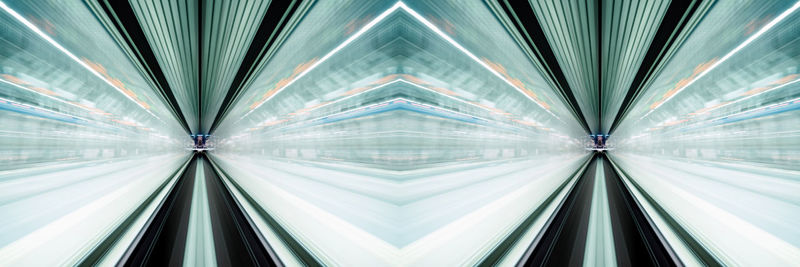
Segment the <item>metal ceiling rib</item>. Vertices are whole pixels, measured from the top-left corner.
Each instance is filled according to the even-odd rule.
[[[550,46],[566,79],[576,98],[585,119],[591,132],[598,132],[600,122],[598,118],[600,113],[599,97],[600,59],[598,48],[600,38],[598,22],[599,16],[597,1],[530,1],[530,5],[539,23]]]
[[[148,43],[146,34],[137,21],[136,15],[128,3],[121,1],[95,0],[86,0],[85,2],[99,20],[103,23],[104,27],[131,59],[134,64],[142,73],[163,98],[166,104],[170,107],[173,114],[187,133],[191,133],[192,131],[182,111],[181,107],[172,90],[161,66],[158,62],[157,56]]]
[[[548,67],[551,75],[568,104],[581,116],[591,133],[610,133],[619,121],[627,108],[659,67],[671,54],[711,5],[714,1],[668,1],[654,0],[632,1],[617,0],[595,1],[530,1],[526,2],[504,1],[505,5],[486,0],[487,4],[497,13],[501,9],[516,20],[514,26],[525,36],[538,60]],[[551,52],[555,60],[548,60],[546,52]],[[541,30],[537,37],[535,29]],[[512,35],[514,30],[507,26]]]
[[[198,1],[154,1],[142,0],[120,1],[86,0],[87,5],[91,8],[113,36],[135,61],[139,62],[141,71],[149,77],[189,133],[208,133],[215,121],[221,119],[218,113],[224,112],[223,103],[230,103],[237,95],[238,89],[249,81],[250,77],[269,56],[272,46],[278,46],[299,20],[294,14],[298,9],[301,16],[315,1],[279,1],[275,3],[257,0],[237,1],[214,0]]]
[[[582,112],[568,83],[562,72],[551,48],[547,42],[541,27],[528,3],[519,1],[511,1],[503,0],[497,1],[489,0],[485,0],[486,5],[490,8],[500,22],[505,27],[507,31],[537,68],[539,68],[547,77],[547,82],[557,93],[584,130],[589,134],[590,131]]]
[[[691,1],[671,1],[656,32],[638,69],[619,107],[619,111],[615,113],[614,118],[607,133],[612,133],[640,94],[660,71],[690,34],[694,28],[702,19],[714,3],[714,0],[695,0]]]
[[[315,2],[314,0],[306,1],[281,1],[273,3],[269,8],[256,33],[255,37],[246,52],[246,54],[220,106],[212,124],[209,133],[213,132],[227,113],[231,106],[237,99],[242,92],[249,84],[253,82],[253,78],[261,71],[272,56],[282,44]]]
[[[669,1],[657,0],[628,1],[623,0],[607,0],[602,2],[602,11],[601,76],[601,82],[600,133],[608,133],[618,110],[627,92],[654,36],[669,5]]]
[[[199,108],[195,100],[199,98],[198,81],[198,42],[199,38],[198,23],[198,3],[194,1],[164,1],[130,0],[130,6],[134,13],[166,78],[173,93],[176,97],[188,125],[192,133],[197,133],[199,129]]]
[[[595,1],[523,1],[485,1],[535,63],[547,73],[553,85],[590,133],[609,133],[624,115],[626,110],[659,67],[700,19],[714,1],[668,1],[654,0],[632,1],[617,0]],[[279,46],[314,1],[271,2],[254,0],[232,1],[217,0],[197,1],[158,1],[134,0],[113,4],[101,1],[102,5],[87,0],[87,4],[97,11],[101,8],[109,17],[107,25],[116,27],[133,57],[137,58],[178,117],[191,133],[210,133],[219,122],[245,85],[251,82],[251,78],[269,58],[275,47]]]
[[[200,132],[208,133],[215,119],[229,88],[234,79],[263,18],[272,1],[248,0],[236,1],[210,0],[204,2],[202,7],[201,38],[201,84],[200,111],[202,115],[200,119]]]

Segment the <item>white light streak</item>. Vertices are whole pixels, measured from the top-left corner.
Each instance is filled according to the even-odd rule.
[[[797,79],[792,81],[776,87],[745,97],[713,108],[706,111],[702,113],[707,113],[714,110],[733,104],[746,100],[759,95],[779,89],[798,82],[800,79]]]
[[[73,54],[33,24],[18,13],[6,5],[4,2],[0,1],[0,8],[1,8],[17,20],[56,48],[71,59],[76,62],[97,77],[116,90],[128,99],[157,119],[161,121],[161,119],[123,91],[112,83]]]
[[[25,90],[51,99],[56,101],[76,107],[90,112],[95,112],[84,107],[74,103],[57,98],[31,89],[11,82],[3,79],[0,79],[0,83],[1,82],[8,84],[17,88]]]
[[[63,116],[76,118],[87,122],[91,121],[95,121],[94,120],[90,120],[82,117],[68,114],[48,109],[44,108],[21,103],[0,97],[0,100],[12,103],[15,105],[23,106],[24,107],[31,108],[36,110],[40,110],[52,113],[61,115]]]
[[[398,2],[398,3],[389,8],[367,24],[336,47],[303,71],[297,75],[290,81],[283,86],[274,93],[264,100],[251,110],[245,114],[242,118],[246,117],[265,103],[272,99],[281,92],[324,62],[362,35],[392,13],[399,8],[402,2]]]
[[[688,87],[717,67],[751,43],[784,19],[799,8],[800,8],[800,0],[791,7],[785,11],[739,45],[713,64],[708,68],[678,90],[644,115],[640,120],[647,116]]]
[[[546,112],[559,120],[561,119],[551,112],[537,101],[524,92],[523,90],[515,85],[501,74],[493,69],[480,59],[449,36],[443,32],[421,15],[401,1],[400,1],[385,11],[339,45],[296,76],[290,81],[256,106],[240,118],[237,122],[242,120],[281,92],[321,64],[348,45],[391,14],[398,10],[402,10],[406,12],[456,48],[507,84],[535,103]]]
[[[431,30],[453,46],[493,74],[497,77],[535,103],[545,111],[560,121],[560,118],[551,112],[537,101],[524,92],[523,90],[515,85],[501,74],[487,65],[487,64],[442,31],[432,23],[414,10],[405,5],[403,2],[398,2],[400,8],[422,23]]]

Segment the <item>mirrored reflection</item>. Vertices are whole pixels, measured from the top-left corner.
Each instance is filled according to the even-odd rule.
[[[99,1],[91,0],[0,1],[0,266],[124,265],[249,266],[240,262],[280,263],[289,266],[503,266],[542,263],[546,265],[696,265],[791,266],[800,262],[800,182],[800,1],[703,1],[697,16],[642,81],[643,88],[626,100],[629,86],[649,67],[650,44],[662,34],[664,14],[681,13],[675,1],[530,2],[498,1],[245,1]],[[260,24],[285,13],[284,22]],[[274,26],[276,39],[262,40]],[[532,20],[511,21],[526,13]],[[123,38],[135,29],[139,38]]]
[[[3,11],[0,15],[3,31],[0,36],[2,69],[0,76],[0,103],[3,112],[1,128],[4,134],[2,150],[4,159],[0,165],[2,169],[22,168],[34,164],[55,161],[76,161],[128,156],[171,151],[182,142],[183,131],[159,98],[99,23],[82,3],[65,4],[24,2],[2,5]]]
[[[156,206],[138,210],[149,197],[173,182],[172,176],[188,159],[188,152],[182,148],[190,140],[155,91],[81,1],[13,1],[8,3],[0,2],[0,64],[0,215],[0,266],[50,266],[74,264],[90,252],[119,225],[140,212],[152,212]],[[133,231],[120,236],[120,247],[130,243],[137,232]],[[145,220],[129,222],[135,227],[143,225]],[[118,258],[124,250],[110,253]]]
[[[584,132],[529,61],[511,60],[524,57],[520,50],[491,48],[496,46],[516,47],[486,7],[478,4],[458,7],[398,4],[363,16],[355,30],[348,24],[338,27],[319,22],[337,8],[320,3],[298,27],[297,32],[328,31],[331,39],[314,40],[320,44],[333,43],[332,48],[314,53],[292,54],[300,44],[309,42],[309,36],[292,36],[274,58],[307,58],[290,70],[274,73],[269,64],[230,116],[215,133],[216,146],[211,159],[237,184],[321,262],[334,265],[467,265],[479,263],[487,254],[537,208],[569,182],[577,169],[587,161],[589,153],[583,147]],[[480,28],[468,19],[487,21]],[[431,11],[447,7],[446,15]],[[274,60],[277,70],[286,63]],[[285,258],[293,258],[289,251],[282,252]]]
[[[796,178],[800,176],[800,82],[800,45],[798,3],[787,1],[737,3],[721,1],[716,4],[641,97],[609,141],[615,148],[612,159],[645,191],[683,226],[708,251],[722,263],[736,265],[790,265],[796,263],[800,254],[800,231],[789,223],[798,220],[798,184]]]

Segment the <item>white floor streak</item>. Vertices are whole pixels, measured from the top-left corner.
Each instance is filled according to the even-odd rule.
[[[18,178],[1,180],[0,189],[1,195],[10,194],[18,197],[14,199],[4,198],[0,209],[0,266],[68,266],[77,264],[84,256],[90,252],[127,218],[177,170],[187,161],[187,155],[175,154],[140,159],[126,160],[98,165],[91,164],[62,172],[54,171],[41,174],[26,175],[20,174]],[[48,182],[30,184],[24,181],[44,181]],[[39,172],[31,169],[30,174]],[[42,177],[53,177],[46,180]]]
[[[800,218],[800,196],[796,193],[800,188],[797,171],[790,175],[785,174],[791,171],[752,168],[742,164],[738,166],[727,163],[723,165],[712,162],[694,161],[680,161],[662,157],[614,153],[613,160],[622,169],[669,214],[723,264],[735,266],[796,266],[800,261],[800,231],[795,224]]]
[[[609,210],[608,196],[604,172],[603,162],[598,160],[592,196],[592,201],[587,236],[583,266],[617,266],[616,262],[613,235]]]
[[[315,256],[327,266],[470,266],[475,264],[551,195],[588,159],[584,155],[556,158],[541,158],[495,165],[463,169],[454,173],[423,175],[414,179],[389,179],[371,176],[356,171],[346,172],[338,167],[322,167],[311,164],[290,164],[269,159],[236,157],[214,155],[215,164],[228,173],[230,179],[248,190],[254,201],[268,212]]]
[[[189,224],[187,235],[183,266],[216,266],[216,259],[212,228],[208,200],[208,194],[205,178],[203,160],[197,162],[197,168],[193,190]]]

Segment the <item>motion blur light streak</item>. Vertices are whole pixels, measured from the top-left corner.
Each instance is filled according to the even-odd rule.
[[[715,60],[713,64],[694,77],[693,79],[675,91],[668,97],[660,102],[647,113],[644,116],[648,115],[666,102],[704,76],[718,66],[737,53],[773,27],[800,7],[800,0],[790,8],[782,13],[776,18],[766,25],[735,48],[718,60]]]
[[[47,35],[38,28],[15,11],[10,8],[0,0],[0,7],[9,14],[22,23],[27,27],[66,55],[80,65],[107,84],[115,89],[127,98],[135,103],[140,107],[146,111],[146,112],[160,120],[156,115],[152,113],[141,103],[133,98],[125,92],[99,73],[76,56]]]
[[[144,265],[231,266],[797,266],[800,259],[800,153],[800,1],[505,1],[501,0],[317,1],[204,0],[200,1],[7,1],[0,2],[0,181],[0,266]]]

